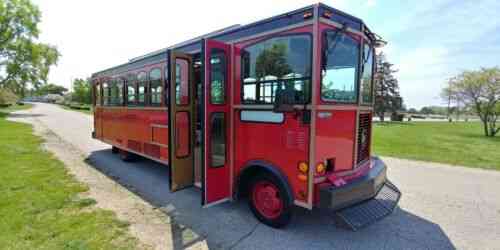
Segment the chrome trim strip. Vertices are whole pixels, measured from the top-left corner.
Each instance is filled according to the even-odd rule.
[[[105,109],[123,109],[140,110],[153,110],[168,111],[168,108],[166,107],[153,107],[143,106],[145,107],[139,106],[101,106],[98,108]]]
[[[151,127],[160,128],[168,128],[169,126],[168,125],[156,124],[151,124]]]
[[[215,205],[217,205],[224,202],[230,201],[230,199],[229,198],[225,198],[220,200],[219,201],[213,202],[209,204],[202,206],[203,208],[207,208],[211,207]]]
[[[311,209],[308,204],[302,201],[298,200],[294,200],[294,204],[297,206],[302,207],[307,209]]]

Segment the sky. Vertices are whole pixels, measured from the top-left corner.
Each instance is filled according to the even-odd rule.
[[[40,41],[56,46],[62,55],[58,64],[51,69],[48,81],[70,88],[72,79],[89,77],[93,73],[126,62],[130,59],[212,31],[236,24],[246,24],[316,3],[317,1],[298,0],[206,1],[190,1],[144,0],[140,1],[96,0],[75,1],[33,0],[42,12]],[[500,66],[500,1],[492,0],[421,0],[417,1],[403,0],[326,0],[322,2],[362,19],[371,29],[389,43],[382,49],[387,58],[398,71],[396,75],[399,81],[401,94],[407,107],[419,108],[431,105],[444,105],[444,101],[439,98],[440,91],[448,79],[463,70],[484,67]]]

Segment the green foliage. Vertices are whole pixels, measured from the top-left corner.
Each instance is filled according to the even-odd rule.
[[[286,48],[286,44],[278,43],[279,44],[274,44],[269,48],[264,49],[261,54],[257,57],[256,62],[256,75],[258,78],[262,78],[268,75],[272,75],[281,78],[292,71],[291,67],[288,64],[285,56],[287,47]]]
[[[391,123],[375,123],[373,134],[373,149],[375,154],[385,156],[443,163],[473,167],[500,170],[500,137],[485,137],[481,135],[481,123],[477,122],[458,122],[454,123],[444,122],[417,122]]]
[[[58,85],[52,84],[44,84],[43,86],[42,84],[36,92],[37,95],[41,96],[49,94],[53,94],[62,95],[69,90],[67,88]]]
[[[381,121],[384,121],[384,116],[386,112],[390,112],[395,113],[403,107],[402,99],[399,93],[399,88],[398,81],[394,75],[397,71],[393,69],[394,65],[388,62],[384,54],[382,52],[376,56],[377,66],[375,76],[375,112],[379,117]]]
[[[460,100],[468,106],[473,108],[476,113],[480,118],[483,124],[483,129],[485,136],[494,136],[500,132],[500,127],[497,126],[497,121],[500,116],[498,106],[500,103],[500,68],[495,67],[493,68],[483,68],[479,70],[471,71],[465,71],[452,79],[443,91],[444,95],[448,94],[453,97]]]
[[[90,82],[86,80],[82,79],[75,79],[73,82],[73,88],[71,96],[72,101],[75,102],[85,104],[91,104],[91,97],[92,95]]]
[[[39,31],[37,25],[40,21],[41,14],[38,8],[28,0],[0,0],[0,87],[8,87],[19,96],[24,97],[27,84],[32,84],[36,89],[42,83],[46,82],[50,67],[58,61],[59,53],[55,47],[45,44],[37,42]]]
[[[0,108],[0,172],[0,192],[3,196],[0,200],[0,249],[136,249],[136,241],[127,234],[127,224],[117,219],[113,213],[93,207],[95,201],[91,199],[80,199],[78,195],[88,190],[86,186],[75,181],[67,171],[63,163],[41,148],[42,139],[32,135],[32,128],[26,124],[5,121],[4,114]]]
[[[18,98],[10,89],[4,88],[0,88],[0,105],[4,105],[13,104],[17,102]]]

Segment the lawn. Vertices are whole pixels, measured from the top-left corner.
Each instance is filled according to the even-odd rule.
[[[128,234],[128,223],[118,220],[112,212],[94,208],[95,201],[88,198],[82,198],[81,194],[88,190],[87,186],[76,181],[66,170],[63,164],[48,152],[41,148],[42,139],[32,134],[32,129],[30,125],[8,121],[4,120],[8,112],[15,110],[29,108],[29,105],[11,107],[7,109],[0,109],[0,220],[0,249],[134,249],[137,245],[137,241]]]
[[[375,154],[383,156],[389,156],[401,158],[429,161],[480,168],[500,170],[500,137],[490,138],[484,136],[481,124],[477,122],[456,122],[452,123],[444,122],[406,122],[404,123],[375,123],[374,127],[373,144]]]
[[[71,108],[71,107],[64,105],[58,105],[61,107],[66,110],[74,111],[90,115],[94,114],[92,110],[80,109]]]

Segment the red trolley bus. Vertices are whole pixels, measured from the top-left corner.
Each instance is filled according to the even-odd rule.
[[[374,48],[378,41],[362,20],[322,4],[317,4],[244,26],[236,25],[133,59],[124,64],[93,74],[92,79],[94,94],[94,128],[93,137],[113,146],[113,151],[127,161],[138,155],[168,165],[171,192],[194,186],[201,189],[201,205],[207,206],[244,197],[248,197],[250,209],[260,221],[273,227],[282,227],[290,221],[294,205],[308,209],[330,209],[335,216],[353,229],[358,229],[391,213],[399,201],[400,191],[386,178],[386,166],[379,158],[371,156],[371,140],[373,105]]]

